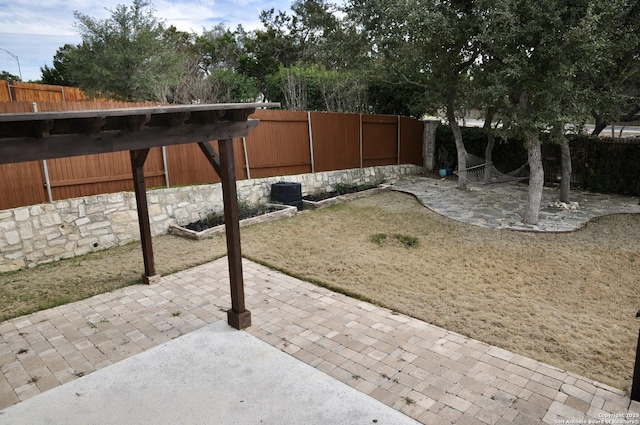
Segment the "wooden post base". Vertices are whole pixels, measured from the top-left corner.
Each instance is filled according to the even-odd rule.
[[[150,276],[144,275],[142,276],[143,280],[143,283],[148,285],[152,285],[160,283],[161,279],[161,275],[157,274],[156,275]]]
[[[228,320],[228,324],[234,328],[240,330],[247,328],[251,325],[251,315],[250,311],[246,310],[241,313],[237,313],[231,309],[227,311]]]

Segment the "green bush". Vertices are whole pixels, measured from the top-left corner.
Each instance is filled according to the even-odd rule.
[[[640,196],[640,139],[618,139],[584,135],[568,135],[572,158],[572,170],[571,185],[575,188],[581,188],[596,192],[635,196]],[[508,172],[517,169],[527,161],[527,153],[521,140],[514,139],[504,140],[497,136],[493,156],[494,167],[503,172]],[[559,145],[549,142],[549,136],[544,132],[541,136],[543,162],[546,184],[558,184],[561,171],[561,157]],[[486,134],[482,128],[464,127],[462,129],[463,140],[468,153],[481,157],[485,157],[484,152],[487,142]],[[436,133],[435,160],[448,157],[457,158],[455,144],[452,132],[448,126],[440,126]],[[447,165],[437,161],[436,166],[440,168]]]

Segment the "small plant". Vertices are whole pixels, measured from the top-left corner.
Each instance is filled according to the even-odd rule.
[[[352,377],[354,380],[358,380],[362,377],[360,375],[354,374],[353,373]]]
[[[253,205],[241,200],[238,204],[238,211],[239,219],[241,220],[254,217],[272,212],[277,211],[275,207],[263,204]],[[201,231],[221,225],[225,224],[224,212],[215,212],[208,214],[205,218],[189,224],[183,227],[195,231]]]
[[[408,248],[414,248],[419,246],[419,241],[417,237],[406,235],[398,234],[394,234],[393,237],[403,245]]]
[[[178,310],[175,311],[170,314],[174,317],[177,317],[181,315],[181,312]]]
[[[382,246],[383,242],[387,239],[387,235],[384,233],[376,233],[378,234],[371,235],[370,239],[371,241],[379,246]]]
[[[402,245],[407,248],[415,248],[419,246],[419,239],[413,236],[400,234],[394,234],[391,239],[398,242]],[[370,236],[370,241],[380,246],[390,240],[389,236],[384,233],[377,233]]]
[[[404,399],[404,400],[407,405],[411,405],[415,404],[415,401],[409,397],[407,396],[406,396],[402,398]]]

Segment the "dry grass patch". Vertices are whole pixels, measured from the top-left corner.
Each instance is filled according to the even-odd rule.
[[[242,228],[243,252],[247,257],[297,276],[359,297],[440,326],[627,390],[631,381],[639,323],[634,317],[640,303],[640,215],[611,216],[594,220],[585,229],[569,234],[535,234],[485,229],[447,219],[426,209],[410,195],[388,192],[321,210],[304,212],[293,218]],[[18,272],[0,274],[0,320],[139,282],[143,267],[139,244],[132,245]],[[195,241],[168,235],[154,238],[155,257],[159,272],[164,275],[218,258],[226,253],[225,236]]]
[[[140,243],[136,242],[128,245],[36,267],[32,269],[0,274],[0,321],[90,297],[94,295],[111,291],[118,288],[142,282],[142,273],[144,269]],[[210,239],[201,245],[196,241],[165,235],[154,239],[154,253],[158,273],[165,275],[199,265],[226,255],[226,243],[223,236]]]
[[[537,234],[485,229],[453,221],[429,211],[407,194],[385,193],[311,213],[300,214],[292,219],[249,228],[243,234],[243,252],[248,257],[298,276],[352,294],[437,325],[627,390],[631,381],[639,323],[633,318],[640,304],[640,215],[607,216],[593,221],[583,231],[567,234]],[[420,243],[409,250],[404,243],[389,243],[394,235],[409,235]]]

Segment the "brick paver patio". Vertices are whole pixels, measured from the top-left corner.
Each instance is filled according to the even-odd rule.
[[[248,332],[306,363],[426,424],[509,424],[566,423],[566,420],[604,422],[609,418],[632,424],[639,419],[615,415],[640,413],[640,406],[617,389],[391,311],[326,290],[244,260],[247,307],[251,310],[253,323]],[[152,286],[137,285],[1,323],[0,329],[0,409],[6,407],[216,321],[225,319],[230,303],[226,257],[214,262],[163,278],[160,284]]]

